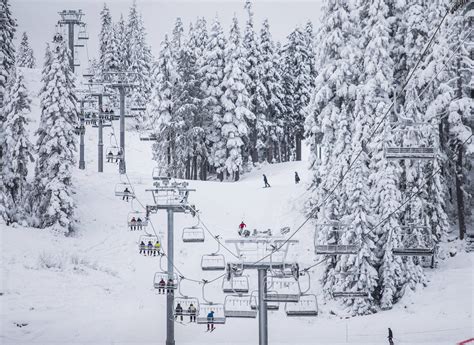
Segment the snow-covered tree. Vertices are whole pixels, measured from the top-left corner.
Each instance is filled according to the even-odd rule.
[[[200,73],[202,77],[202,83],[201,87],[205,94],[205,98],[204,105],[212,123],[207,130],[208,134],[205,136],[208,138],[209,162],[212,168],[219,172],[222,179],[225,165],[226,155],[226,141],[222,134],[221,127],[222,129],[224,111],[221,101],[221,97],[223,94],[223,83],[225,63],[225,55],[226,39],[221,25],[217,17],[213,21],[210,31],[205,53],[202,57],[201,68]]]
[[[23,32],[22,39],[18,50],[16,62],[18,67],[35,68],[36,64],[33,51],[29,43],[29,41],[28,36],[26,32]]]
[[[114,36],[117,43],[117,58],[119,70],[127,70],[128,66],[128,50],[127,31],[125,21],[122,14],[119,21],[114,25]]]
[[[0,3],[0,109],[2,106],[6,89],[8,78],[12,68],[15,63],[15,48],[13,42],[14,35],[16,30],[16,22],[11,13],[9,0],[1,0]],[[2,116],[0,112],[0,117]]]
[[[5,191],[7,210],[7,217],[6,222],[20,222],[23,217],[23,207],[27,188],[28,162],[33,160],[33,146],[29,141],[26,126],[28,121],[27,117],[30,111],[30,101],[22,72],[17,70],[8,91],[4,107],[5,121],[3,125],[3,131],[5,140],[2,173],[2,181],[5,187]]]
[[[256,116],[249,110],[250,102],[249,93],[246,87],[249,77],[246,72],[246,57],[242,45],[240,33],[237,18],[234,16],[232,23],[229,37],[225,52],[225,65],[223,86],[224,90],[221,100],[224,110],[224,115],[222,121],[221,132],[226,141],[227,157],[225,164],[226,172],[233,177],[234,180],[238,180],[243,169],[244,162],[242,149],[244,142],[248,141],[249,132],[247,122],[253,120]]]
[[[32,194],[32,201],[36,216],[35,225],[41,228],[50,228],[54,231],[65,234],[69,233],[74,230],[75,226],[74,210],[75,204],[73,199],[72,170],[74,166],[76,151],[76,136],[73,129],[78,125],[78,112],[74,89],[75,78],[69,67],[69,61],[68,48],[63,40],[55,40],[53,48],[43,70],[43,84],[40,95],[41,107],[41,115],[39,128],[37,132],[37,145],[38,157],[36,161],[34,190]]]
[[[115,38],[113,26],[112,19],[109,8],[105,4],[100,14],[101,16],[101,29],[99,37],[100,45],[100,62],[102,70],[103,71],[115,70],[118,69],[119,63],[117,53],[117,42]]]

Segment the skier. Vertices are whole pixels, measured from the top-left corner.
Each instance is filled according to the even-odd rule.
[[[197,310],[195,306],[191,303],[188,309],[188,313],[190,316],[190,322],[196,322],[196,316]]]
[[[161,279],[158,285],[159,285],[158,291],[160,295],[162,292],[163,294],[165,293],[165,289],[166,283],[164,279],[162,277]]]
[[[116,164],[119,160],[119,157],[123,156],[122,155],[122,150],[119,150],[118,154],[117,155],[115,163],[116,161]]]
[[[131,217],[133,218],[130,221],[130,226],[132,231],[135,230],[136,230],[137,220],[136,221],[135,217]]]
[[[300,182],[300,178],[297,172],[295,172],[295,184],[298,184]]]
[[[126,200],[128,203],[129,199],[129,195],[131,194],[129,189],[127,188],[129,187],[125,187],[124,191],[123,192],[124,194],[122,200]]]
[[[142,221],[140,217],[138,217],[137,220],[137,229],[142,230]]]
[[[265,174],[263,174],[263,178],[265,186],[264,187],[264,188],[269,187],[271,187],[269,183],[268,182],[267,178]]]
[[[148,250],[147,252],[149,256],[151,256],[153,249],[153,245],[151,241],[148,241],[147,246]]]
[[[388,337],[389,345],[394,345],[393,338],[393,333],[391,329],[389,327],[388,329]]]
[[[113,155],[112,151],[109,151],[107,154],[107,162],[112,163],[113,161]]]
[[[207,331],[211,331],[211,332],[215,329],[214,322],[214,311],[211,310],[207,315]]]
[[[159,241],[156,241],[155,245],[154,246],[154,251],[153,256],[156,256],[158,254],[159,256],[160,252],[161,245]]]
[[[168,279],[167,286],[167,293],[169,294],[173,294],[174,283],[172,279]]]
[[[183,321],[183,309],[181,305],[179,304],[181,303],[177,303],[177,305],[175,309],[175,320],[177,320],[178,316],[180,316],[180,320]]]
[[[139,246],[140,249],[139,253],[145,255],[146,253],[146,246],[144,242],[142,240]]]

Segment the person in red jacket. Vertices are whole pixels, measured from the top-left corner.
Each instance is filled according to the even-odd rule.
[[[248,230],[244,230],[244,229],[246,226],[246,224],[242,221],[239,226],[239,230],[238,232],[239,236],[243,236],[248,237],[250,235],[250,231]]]

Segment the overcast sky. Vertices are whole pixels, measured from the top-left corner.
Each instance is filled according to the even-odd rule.
[[[24,30],[28,33],[37,61],[42,62],[44,53],[45,44],[50,41],[54,32],[56,23],[59,18],[58,12],[64,9],[82,9],[85,14],[83,21],[87,22],[90,38],[86,48],[78,48],[81,64],[87,64],[88,57],[97,56],[98,44],[98,33],[100,29],[99,14],[105,2],[96,0],[11,0],[13,16],[18,20],[18,31],[16,35],[18,40]],[[181,17],[187,28],[189,21],[194,21],[199,16],[204,16],[209,22],[218,14],[227,34],[234,12],[238,17],[242,28],[245,21],[244,0],[217,0],[213,1],[189,0],[137,0],[138,9],[143,15],[148,36],[147,41],[151,45],[153,53],[157,56],[161,41],[166,33],[171,33],[176,17]],[[315,27],[319,25],[321,6],[322,0],[288,0],[284,1],[254,0],[254,8],[256,27],[259,31],[262,20],[268,17],[274,39],[283,41],[290,31],[298,25],[304,25],[308,20],[312,21]],[[110,0],[106,2],[111,10],[114,22],[118,20],[122,12],[126,19],[132,0]]]

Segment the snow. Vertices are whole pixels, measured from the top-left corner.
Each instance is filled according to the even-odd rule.
[[[165,297],[157,295],[152,286],[154,273],[159,270],[159,259],[138,255],[137,242],[141,232],[127,230],[127,214],[133,210],[142,211],[137,201],[127,203],[114,196],[114,185],[127,180],[119,177],[117,164],[106,164],[103,174],[97,174],[97,132],[89,126],[86,131],[86,170],[74,172],[75,197],[78,208],[76,213],[80,221],[78,233],[73,237],[60,237],[43,230],[1,226],[0,339],[1,344],[56,344],[60,343],[97,344],[121,343],[140,344],[165,343]],[[319,281],[321,273],[317,268],[313,273],[311,292],[318,296],[319,316],[312,318],[287,318],[281,305],[280,311],[269,312],[269,335],[271,344],[386,344],[387,328],[392,327],[396,344],[452,344],[473,337],[473,255],[458,251],[458,255],[440,262],[437,270],[427,273],[428,287],[406,292],[403,299],[390,310],[367,316],[348,318],[337,301],[324,301]],[[197,190],[190,195],[190,201],[200,210],[202,220],[211,231],[225,239],[236,238],[238,225],[243,219],[250,229],[278,231],[282,226],[290,226],[293,232],[304,220],[303,203],[308,198],[305,183],[310,180],[306,162],[291,162],[273,165],[263,165],[257,170],[243,175],[238,183],[190,181],[190,187]],[[212,334],[206,333],[204,325],[175,325],[176,344],[256,344],[258,337],[258,319],[228,319],[225,325],[218,325]],[[196,220],[189,215],[177,214],[175,218],[175,264],[184,276],[197,280],[214,278],[222,272],[203,272],[200,268],[201,255],[215,252],[217,245],[207,232],[205,243],[183,243],[180,236],[183,227],[195,224]],[[141,203],[151,203],[151,194],[144,191],[152,185],[151,142],[139,142],[139,135],[127,132],[127,165],[129,178]],[[319,261],[313,250],[313,226],[309,223],[294,237],[301,242],[290,248],[290,259],[297,260],[302,268]],[[206,296],[215,302],[224,302],[219,280],[206,288]],[[182,285],[182,293],[201,298],[201,285],[186,280]],[[166,232],[166,213],[158,213],[151,218],[157,232]],[[24,71],[29,87],[38,88],[38,71]],[[256,272],[248,272],[251,290],[256,288]],[[271,188],[263,188],[262,173],[268,177]],[[295,186],[293,178],[296,170],[303,182]],[[33,119],[38,117],[35,107],[37,100],[33,98]],[[446,244],[445,253],[459,243]],[[106,146],[110,129],[106,128],[104,135]],[[230,254],[221,249],[227,260],[233,259]],[[30,90],[31,95],[37,95],[39,90]],[[114,124],[117,134],[119,124]],[[31,125],[30,132],[37,126]]]

